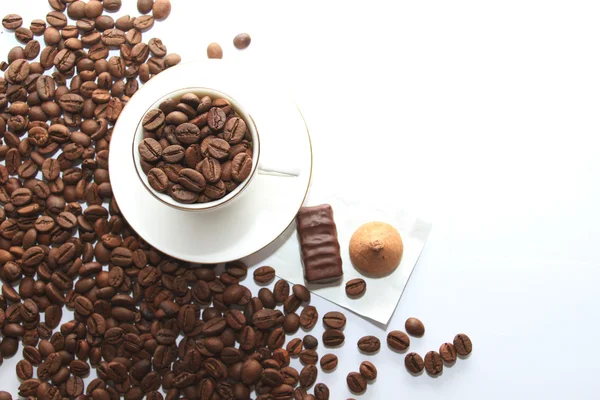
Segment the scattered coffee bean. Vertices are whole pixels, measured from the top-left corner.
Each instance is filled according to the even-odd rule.
[[[3,18],[2,23],[5,29],[11,30],[15,30],[21,27],[23,22],[22,17],[16,14],[9,14]]]
[[[315,350],[305,349],[300,353],[299,357],[302,364],[306,365],[311,364],[315,364],[317,363],[319,359],[318,354]]]
[[[316,324],[319,318],[317,309],[312,306],[306,306],[302,311],[300,317],[300,324],[304,330],[311,330]]]
[[[325,355],[320,359],[320,365],[322,370],[327,372],[332,371],[337,367],[338,363],[338,359],[336,355],[329,353]]]
[[[328,386],[322,383],[319,383],[315,385],[314,390],[314,396],[316,400],[329,400],[330,396],[330,392]]]
[[[405,326],[406,332],[412,336],[420,337],[424,335],[425,329],[423,323],[418,319],[413,317],[406,319]]]
[[[314,349],[318,347],[318,339],[312,335],[307,335],[303,338],[302,342],[305,348],[308,349]]]
[[[411,352],[406,355],[405,360],[405,366],[407,370],[413,374],[417,374],[421,372],[424,368],[424,362],[421,356],[417,353]]]
[[[456,349],[454,345],[450,343],[445,343],[440,346],[439,352],[444,362],[451,364],[455,362],[457,358],[457,353]]]
[[[237,35],[236,35],[233,41],[234,45],[236,48],[241,50],[246,48],[250,45],[251,41],[251,38],[249,34],[245,33],[241,33]]]
[[[328,347],[335,347],[340,345],[345,341],[345,337],[342,331],[333,329],[328,329],[323,333],[322,340],[323,344]]]
[[[462,356],[466,356],[472,352],[472,343],[470,338],[465,334],[460,333],[456,335],[453,342],[457,353]]]
[[[405,333],[401,331],[396,330],[388,333],[387,338],[387,343],[389,347],[393,350],[398,351],[403,351],[407,349],[410,345],[410,341],[409,337]]]
[[[343,329],[346,324],[346,318],[343,313],[337,312],[327,312],[323,317],[323,321],[324,325],[328,328],[335,329]]]
[[[361,363],[360,368],[359,370],[361,375],[368,381],[372,381],[376,379],[377,377],[377,370],[375,366],[370,362],[369,361],[365,361]]]
[[[171,10],[171,5],[170,0],[155,0],[155,2],[152,8],[153,17],[157,20],[163,20],[167,18],[170,14]]]
[[[360,394],[366,391],[367,383],[364,377],[360,373],[352,372],[347,375],[346,381],[349,389],[354,393]]]
[[[254,278],[255,281],[259,283],[264,284],[271,282],[274,279],[275,275],[275,271],[272,267],[268,266],[263,266],[256,269],[253,274]]]
[[[222,59],[223,55],[223,52],[221,46],[217,43],[211,43],[207,48],[207,55],[209,59]]]
[[[352,297],[358,297],[363,295],[366,291],[366,283],[363,279],[357,278],[358,279],[353,279],[347,282],[345,286],[345,289],[347,296]]]
[[[298,297],[301,301],[306,302],[310,302],[311,298],[310,291],[303,285],[295,284],[297,285],[293,285],[292,290],[295,296]]]
[[[433,351],[429,351],[426,355],[424,359],[425,368],[428,374],[433,375],[439,375],[443,370],[443,361],[439,353]]]
[[[301,386],[307,388],[312,386],[316,380],[318,375],[318,371],[317,367],[313,364],[309,364],[304,367],[300,373],[299,378],[299,382]]]
[[[364,336],[358,340],[357,347],[358,345],[359,350],[365,353],[376,353],[380,348],[380,341],[377,337],[373,336]]]

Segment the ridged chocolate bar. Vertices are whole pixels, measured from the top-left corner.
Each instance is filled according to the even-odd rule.
[[[300,243],[302,260],[304,268],[304,276],[306,281],[312,283],[325,283],[334,281],[340,279],[343,275],[342,264],[336,226],[333,217],[333,211],[330,205],[325,204],[317,206],[301,208],[296,217],[298,235]]]

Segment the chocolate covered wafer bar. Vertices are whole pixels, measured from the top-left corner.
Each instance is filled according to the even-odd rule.
[[[336,226],[333,217],[333,211],[330,205],[325,204],[317,206],[301,208],[296,217],[298,237],[299,237],[305,280],[310,283],[325,283],[337,280],[343,276],[342,264]]]

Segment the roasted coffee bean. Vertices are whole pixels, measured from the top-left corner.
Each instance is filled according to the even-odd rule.
[[[343,313],[337,312],[327,312],[323,317],[323,321],[324,325],[328,328],[335,329],[343,329],[346,324],[346,318]]]
[[[361,374],[356,372],[351,372],[353,373],[348,374],[346,380],[348,387],[351,392],[359,394],[365,392],[367,387],[367,383],[365,379]]]
[[[443,370],[443,362],[442,358],[439,353],[433,351],[429,351],[424,358],[424,362],[425,368],[428,374],[433,375],[439,375]]]
[[[155,162],[159,160],[162,155],[163,148],[156,140],[149,138],[142,140],[138,147],[139,152],[141,157],[146,161],[151,162]]]
[[[207,55],[209,59],[221,59],[223,56],[223,52],[221,46],[217,43],[212,43],[208,45],[207,50]]]
[[[306,330],[311,330],[316,324],[318,320],[318,313],[316,308],[312,306],[306,306],[302,311],[300,317],[300,325]]]
[[[206,186],[206,182],[205,178],[202,173],[190,168],[184,168],[179,171],[178,178],[178,183],[186,189],[196,193],[200,193],[204,190]]]
[[[159,168],[152,168],[148,173],[148,181],[151,187],[155,190],[159,192],[164,192],[168,189],[169,180],[165,172]]]
[[[317,352],[314,350],[306,349],[301,352],[299,356],[300,357],[300,361],[305,365],[311,364],[315,364],[318,362],[319,358]]]
[[[424,368],[424,362],[421,356],[417,353],[411,352],[406,355],[405,360],[405,366],[407,370],[413,374],[417,374],[421,372]]]
[[[284,331],[289,334],[294,333],[299,329],[300,325],[300,317],[295,313],[290,313],[285,316],[283,327]]]
[[[22,26],[23,21],[21,17],[22,16],[20,16],[16,14],[9,14],[3,18],[2,23],[5,29],[11,30],[15,30]]]
[[[300,306],[302,302],[298,297],[293,294],[291,294],[284,302],[284,309],[285,313],[291,313],[296,311]]]
[[[277,303],[280,304],[284,302],[289,295],[290,289],[288,282],[282,279],[281,279],[276,282],[276,283],[273,290],[274,297]]]
[[[318,371],[317,367],[313,364],[309,364],[304,367],[300,373],[299,378],[300,385],[303,387],[308,388],[312,386],[316,380],[318,376]]]
[[[236,155],[232,161],[231,167],[232,169],[232,175],[233,179],[237,182],[242,182],[248,178],[252,170],[252,157],[245,153],[241,153]]]
[[[425,329],[423,323],[418,319],[413,317],[406,319],[405,326],[406,332],[412,336],[420,337],[424,335]]]
[[[23,381],[29,379],[33,378],[33,367],[31,363],[29,361],[25,360],[21,360],[17,363],[16,368],[16,373],[18,378]]]
[[[358,340],[357,346],[361,352],[368,353],[374,353],[380,350],[380,341],[377,337],[373,336],[364,336]]]
[[[366,283],[363,279],[359,278],[355,279],[353,279],[347,282],[345,286],[345,289],[347,296],[352,297],[357,297],[361,296],[365,293],[366,289]]]
[[[323,344],[328,347],[333,347],[341,345],[345,341],[345,337],[342,331],[333,329],[328,329],[323,333],[322,340]]]
[[[327,372],[332,371],[337,367],[338,363],[338,359],[336,355],[329,353],[325,355],[320,359],[320,365],[322,370]]]
[[[368,381],[372,381],[376,379],[377,377],[377,370],[375,366],[370,362],[369,361],[365,361],[361,363],[360,368],[359,370],[361,375]]]
[[[256,269],[253,274],[254,278],[255,281],[259,283],[264,284],[268,283],[274,279],[275,275],[275,271],[272,267],[268,266],[263,266]]]
[[[306,349],[314,349],[318,347],[318,339],[312,335],[305,335],[303,339],[303,344]]]
[[[462,356],[468,356],[472,351],[472,343],[470,338],[465,334],[460,333],[456,335],[453,342],[457,353]]]
[[[439,352],[444,362],[451,364],[455,362],[457,358],[457,353],[456,349],[454,345],[450,343],[445,343],[440,346]]]
[[[401,331],[396,330],[388,333],[387,338],[387,343],[389,347],[393,350],[398,351],[403,351],[407,349],[410,345],[410,339],[405,333]]]
[[[303,345],[302,340],[298,338],[294,338],[286,345],[286,349],[291,355],[295,356],[299,356],[303,349]]]
[[[5,73],[5,77],[8,82],[14,84],[18,84],[24,81],[27,77],[29,75],[30,67],[29,63],[24,59],[18,59],[13,61],[8,68]]]

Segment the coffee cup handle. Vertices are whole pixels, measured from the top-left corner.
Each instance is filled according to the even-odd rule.
[[[300,176],[300,171],[298,167],[288,166],[282,165],[278,165],[262,162],[262,159],[258,164],[257,169],[257,173],[263,175],[267,175],[285,177],[296,177]]]

